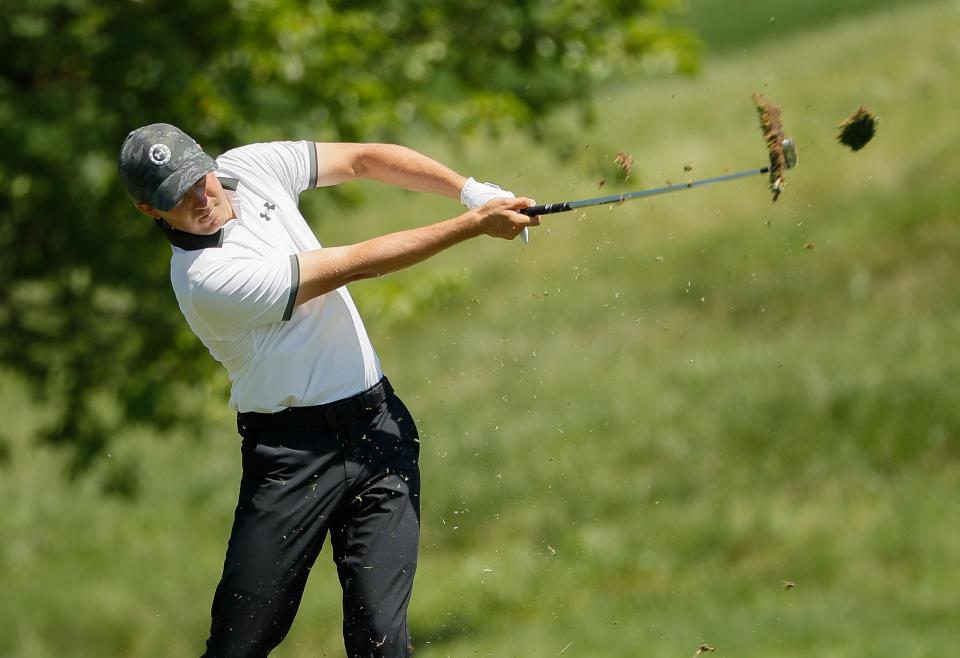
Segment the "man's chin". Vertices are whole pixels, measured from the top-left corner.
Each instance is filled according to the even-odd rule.
[[[216,219],[198,226],[191,232],[201,235],[210,235],[215,233],[222,227],[222,220]]]

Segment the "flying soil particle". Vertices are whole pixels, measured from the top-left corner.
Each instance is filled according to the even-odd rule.
[[[624,179],[627,180],[631,176],[633,163],[633,156],[627,153],[622,151],[617,154],[614,161],[617,165],[620,172]]]
[[[783,149],[784,134],[780,118],[780,110],[769,102],[761,93],[754,93],[753,98],[767,145],[770,159],[770,170],[769,174],[770,188],[775,202],[783,190],[785,183],[783,173],[786,169],[786,159]]]
[[[856,112],[839,124],[840,132],[837,138],[840,143],[847,146],[853,151],[857,151],[864,147],[875,135],[878,118],[867,106],[861,106]]]

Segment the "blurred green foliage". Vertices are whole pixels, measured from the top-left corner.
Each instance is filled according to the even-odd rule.
[[[202,393],[216,367],[183,323],[167,283],[167,249],[148,222],[137,220],[115,174],[115,156],[127,131],[158,120],[179,124],[214,154],[247,140],[299,138],[352,141],[391,141],[413,124],[456,139],[477,128],[522,130],[542,138],[550,110],[572,102],[587,109],[592,87],[620,70],[693,71],[698,42],[684,29],[665,26],[664,15],[675,8],[671,0],[618,1],[531,0],[495,5],[479,0],[427,3],[405,0],[334,1],[254,0],[194,0],[186,4],[145,0],[38,0],[29,2],[1,1],[0,48],[6,54],[0,63],[0,252],[0,362],[30,379],[37,396],[55,403],[56,411],[42,431],[46,438],[75,446],[74,470],[81,469],[101,452],[118,426],[141,422],[164,427],[183,420],[202,421]]]

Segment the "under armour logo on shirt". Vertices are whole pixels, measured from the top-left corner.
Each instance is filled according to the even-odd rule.
[[[264,205],[264,212],[260,213],[260,217],[268,221],[272,218],[268,214],[277,207],[275,206],[277,205],[266,202],[262,205]]]

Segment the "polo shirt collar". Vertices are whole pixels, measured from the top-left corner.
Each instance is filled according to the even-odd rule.
[[[222,227],[214,233],[207,235],[199,235],[181,231],[172,227],[161,218],[156,218],[155,222],[173,246],[188,251],[200,250],[207,248],[218,248],[222,246],[224,234]],[[219,178],[222,185],[227,192],[235,192],[239,182],[236,178]],[[237,205],[232,197],[230,200],[236,211]]]

